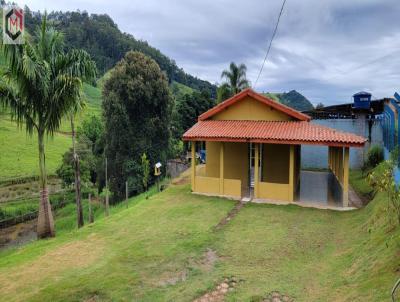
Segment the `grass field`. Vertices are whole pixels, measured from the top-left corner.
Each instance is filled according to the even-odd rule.
[[[226,301],[258,301],[269,292],[277,290],[299,301],[389,301],[391,286],[400,275],[399,252],[400,248],[399,231],[390,231],[384,223],[382,211],[385,201],[380,193],[365,209],[351,212],[337,212],[303,208],[295,206],[279,206],[255,204],[246,204],[234,219],[217,232],[212,229],[236,204],[229,200],[190,194],[188,184],[171,186],[165,191],[145,199],[143,195],[131,199],[129,209],[122,204],[113,209],[110,217],[96,219],[96,223],[74,231],[74,219],[68,214],[64,215],[67,221],[57,220],[58,238],[36,242],[21,248],[0,253],[0,296],[7,301],[190,301],[209,291],[227,276],[234,276],[243,281],[225,297]],[[210,249],[218,255],[214,262],[206,257]]]
[[[7,115],[0,115],[0,182],[3,181],[14,178],[34,176],[39,174],[38,161],[38,153],[37,136],[35,135],[31,137],[27,135],[24,129],[19,129],[13,121],[12,123]],[[56,169],[59,165],[63,153],[71,146],[71,138],[66,135],[56,133],[53,137],[49,137],[46,142],[46,162],[48,174],[54,174]]]
[[[18,129],[15,123],[11,121],[9,115],[0,113],[0,182],[10,179],[22,177],[38,176],[38,149],[36,136],[31,137],[27,135],[24,128]],[[71,139],[68,134],[71,130],[70,121],[66,119],[63,122],[60,129],[60,133],[56,133],[53,138],[49,137],[46,143],[46,162],[48,174],[54,174],[61,161],[63,153],[71,146]],[[87,105],[81,113],[76,118],[76,127],[78,127],[83,119],[88,116],[101,114],[101,89],[84,83],[83,90]]]

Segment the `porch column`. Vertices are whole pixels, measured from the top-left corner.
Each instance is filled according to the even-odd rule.
[[[222,141],[220,144],[220,165],[219,182],[219,189],[220,195],[224,195],[224,144]]]
[[[254,197],[257,198],[259,197],[259,158],[260,158],[259,151],[259,145],[257,142],[255,145],[255,150],[254,169]]]
[[[294,145],[290,145],[290,150],[289,169],[289,201],[291,201],[291,203],[294,199],[294,152]]]
[[[339,149],[339,159],[340,157],[339,166],[339,179],[343,186],[344,171],[343,173],[344,169],[343,156],[344,154],[343,149],[341,146]]]
[[[196,168],[196,143],[197,142],[193,141],[191,143],[191,185],[192,191],[195,191],[195,186]]]
[[[349,147],[345,147],[344,150],[343,170],[343,205],[344,207],[348,207],[349,205],[348,195],[349,187]]]

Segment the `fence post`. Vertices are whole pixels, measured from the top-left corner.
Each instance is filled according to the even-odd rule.
[[[128,193],[128,181],[126,181],[125,183],[126,189],[126,193],[125,191],[126,195],[126,208],[128,208],[128,196],[129,198]]]
[[[93,223],[94,221],[93,213],[92,208],[91,195],[89,192],[88,200],[89,216],[89,223]]]

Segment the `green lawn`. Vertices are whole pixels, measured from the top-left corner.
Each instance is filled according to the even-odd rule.
[[[33,243],[19,249],[0,252],[0,296],[7,301],[190,301],[210,290],[226,276],[234,276],[242,280],[234,291],[228,293],[225,301],[258,301],[269,292],[277,290],[294,298],[298,301],[389,301],[391,287],[400,276],[399,269],[400,231],[389,230],[384,223],[382,210],[386,201],[380,193],[365,209],[351,212],[337,212],[289,206],[246,204],[234,219],[217,232],[212,229],[234,206],[234,201],[190,194],[189,185],[171,185],[166,191],[145,199],[143,195],[131,199],[128,210],[123,203],[113,209],[110,218],[98,217],[95,223],[78,230],[74,230],[73,207],[64,209],[65,215],[58,214],[57,224],[58,238]],[[214,264],[207,263],[206,249],[214,250],[219,257]]]
[[[10,121],[9,116],[0,114],[0,182],[14,178],[35,176],[39,174],[38,161],[38,155],[37,136],[35,135],[31,137],[27,135],[24,129],[19,129],[14,122]],[[56,169],[59,165],[63,153],[71,146],[71,139],[68,135],[56,134],[54,137],[49,137],[46,142],[46,162],[48,174],[54,174]]]

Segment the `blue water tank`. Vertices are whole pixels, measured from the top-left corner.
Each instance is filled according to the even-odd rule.
[[[354,102],[353,107],[353,108],[360,109],[370,109],[371,98],[371,94],[367,92],[362,91],[353,95]]]

